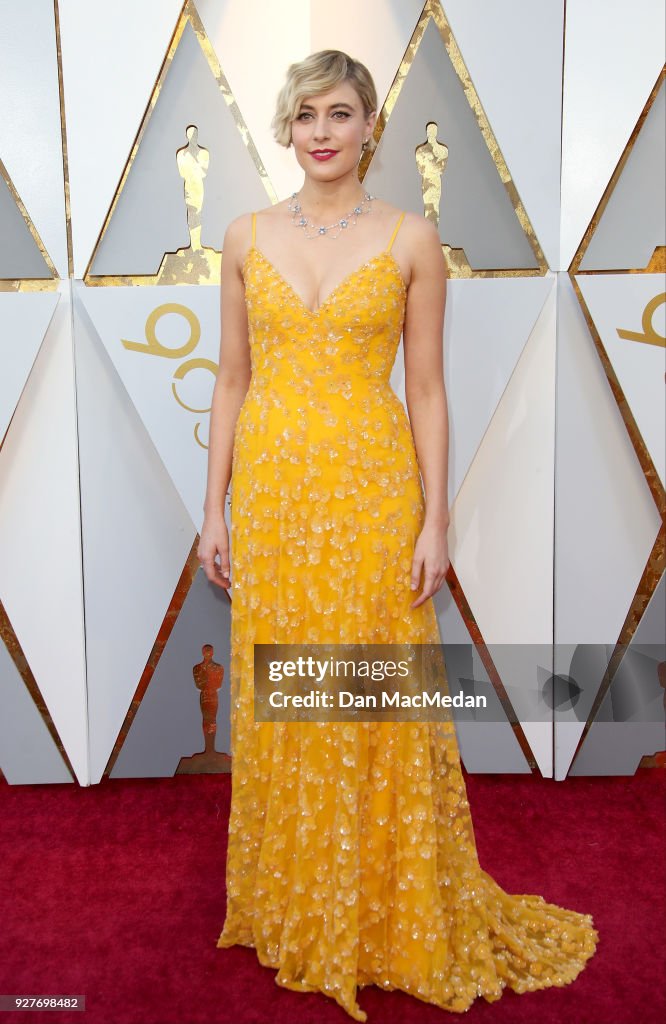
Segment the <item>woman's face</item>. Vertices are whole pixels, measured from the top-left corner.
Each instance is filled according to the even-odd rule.
[[[365,118],[361,99],[349,81],[345,81],[328,92],[304,98],[291,124],[292,140],[297,160],[307,174],[321,180],[333,180],[356,168],[362,152],[362,142],[372,134],[376,118],[376,112]]]

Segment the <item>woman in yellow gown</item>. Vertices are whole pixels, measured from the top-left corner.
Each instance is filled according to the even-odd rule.
[[[208,481],[199,556],[210,580],[232,590],[231,663],[230,667],[232,788],[226,872],[227,910],[218,946],[253,946],[261,963],[277,970],[276,983],[294,990],[324,992],[359,1022],[368,1018],[357,1002],[357,989],[368,984],[400,989],[449,1011],[464,1012],[478,996],[494,1002],[507,986],[518,992],[571,983],[594,952],[598,937],[591,916],[549,904],[541,896],[506,894],[479,865],[454,728],[450,721],[254,721],[254,644],[441,644],[432,598],[442,585],[447,567],[447,410],[441,362],[447,271],[437,230],[427,220],[362,193],[357,167],[364,146],[371,145],[378,99],[368,69],[342,52],[329,49],[290,67],[274,120],[276,139],[293,148],[304,173],[304,186],[287,201],[232,221],[225,236],[221,293],[222,343],[211,417]],[[408,415],[388,383],[401,335],[404,341]],[[231,480],[231,552],[224,516],[224,497]]]

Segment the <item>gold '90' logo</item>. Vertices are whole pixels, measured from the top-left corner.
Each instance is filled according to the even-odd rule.
[[[145,327],[146,342],[137,342],[121,339],[122,344],[127,350],[140,352],[146,355],[170,359],[184,359],[195,350],[200,340],[201,332],[199,320],[189,308],[177,303],[166,303],[156,308],[147,319]],[[173,375],[172,391],[175,399],[182,408],[194,413],[210,413],[211,406],[200,408],[190,406],[179,397],[176,383],[183,380],[192,370],[201,369],[209,371],[215,380],[218,369],[218,364],[207,358],[188,358],[178,366]],[[165,346],[157,337],[157,326],[161,318],[170,313],[183,317],[189,325],[190,335],[184,344],[176,348]],[[200,436],[201,421],[197,421],[194,428],[194,436],[196,441],[202,448],[207,449],[207,444],[203,442]]]

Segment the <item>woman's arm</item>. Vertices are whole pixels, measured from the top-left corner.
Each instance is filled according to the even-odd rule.
[[[443,358],[443,334],[448,272],[437,230],[431,222],[418,218],[411,231],[413,255],[403,331],[406,400],[416,451],[425,491],[425,519],[422,533],[416,546],[412,572],[412,588],[416,589],[423,567],[425,574],[424,590],[412,607],[417,606],[441,588],[449,564],[446,534],[450,520],[448,504],[448,452],[449,440],[448,407],[444,381]]]
[[[224,518],[224,504],[232,472],[232,456],[236,422],[251,379],[251,363],[242,269],[243,254],[249,237],[249,214],[245,214],[229,223],[224,237],[221,276],[221,338],[218,370],[214,387],[210,417],[207,482],[204,504],[204,519],[198,551],[198,555],[210,581],[228,587],[229,564],[228,535]],[[215,556],[220,553],[220,565],[215,564]]]

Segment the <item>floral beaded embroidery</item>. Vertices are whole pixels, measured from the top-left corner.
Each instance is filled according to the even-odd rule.
[[[507,985],[519,992],[572,982],[594,951],[597,937],[591,917],[547,903],[539,895],[507,895],[479,865],[454,727],[450,722],[254,722],[253,698],[254,643],[441,643],[432,600],[412,610],[409,583],[414,546],[424,521],[424,498],[409,420],[389,382],[405,317],[406,287],[390,247],[346,276],[314,312],[253,243],[243,265],[253,378],[237,419],[232,462],[232,516],[231,741],[233,782],[227,858],[227,915],[217,946],[253,945],[262,964],[277,969],[276,983],[297,990],[318,990],[335,999],[355,1021],[367,1020],[357,1001],[357,987],[370,984],[403,990],[450,1011],[465,1012],[478,995],[494,1002]]]

